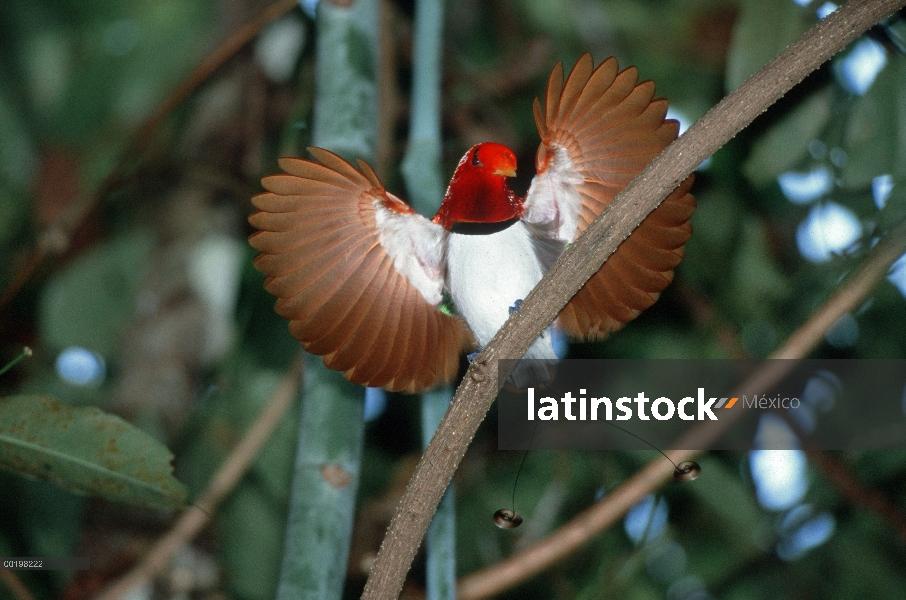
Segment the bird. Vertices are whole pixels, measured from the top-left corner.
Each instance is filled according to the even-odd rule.
[[[289,331],[307,351],[320,356],[327,367],[341,372],[350,382],[412,394],[451,382],[458,374],[461,355],[487,343],[566,248],[643,168],[679,135],[679,122],[666,118],[667,100],[655,97],[655,83],[639,80],[636,67],[621,70],[613,56],[595,67],[590,53],[580,57],[565,78],[562,61],[551,70],[544,96],[544,108],[536,97],[532,110],[541,141],[535,156],[535,173],[524,199],[512,191],[508,180],[516,175],[516,154],[495,141],[476,144],[465,153],[456,168],[437,214],[429,220],[387,190],[369,164],[358,158],[355,165],[323,148],[309,148],[312,159],[284,158],[277,161],[283,173],[262,178],[264,192],[255,196],[249,222],[256,230],[248,241],[259,253],[253,263],[265,276],[264,288],[276,297],[275,312],[289,320]],[[692,231],[690,219],[696,207],[690,175],[637,227],[562,310],[554,324],[573,339],[601,339],[624,325],[654,303],[671,281]],[[554,358],[550,327],[531,346],[523,358]]]

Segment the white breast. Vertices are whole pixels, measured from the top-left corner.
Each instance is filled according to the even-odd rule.
[[[544,274],[536,253],[535,242],[526,226],[521,222],[517,222],[508,228],[496,233],[484,235],[468,235],[453,233],[449,235],[447,251],[447,273],[446,284],[458,311],[469,325],[481,346],[485,346],[509,317],[509,308],[518,300],[524,299]],[[526,354],[526,358],[555,358],[550,342],[550,334],[547,330],[532,346]]]

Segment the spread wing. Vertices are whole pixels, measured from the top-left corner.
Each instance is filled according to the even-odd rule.
[[[266,177],[261,181],[267,192],[253,198],[252,203],[259,210],[248,218],[258,231],[248,239],[259,254],[253,264],[266,275],[265,289],[278,298],[275,311],[290,320],[289,329],[307,351],[321,356],[326,366],[341,371],[350,382],[397,391],[416,392],[455,378],[462,350],[471,344],[471,335],[463,321],[441,311],[446,231],[418,214],[399,199],[387,192],[369,165],[359,160],[359,169],[327,150],[310,148],[316,161],[287,158],[278,163],[287,174]]]
[[[581,56],[564,83],[562,63],[557,65],[549,77],[544,112],[536,98],[534,110],[541,141],[536,158],[537,173],[528,192],[524,219],[546,235],[568,243],[574,240],[633,178],[677,136],[679,126],[675,120],[665,120],[667,100],[653,99],[655,87],[651,80],[637,84],[638,73],[634,67],[619,72],[616,60],[612,57],[594,69],[590,55]],[[672,279],[674,269],[683,258],[683,248],[693,229],[689,220],[697,204],[689,192],[694,177],[690,176],[623,242],[603,266],[567,304],[559,316],[559,324],[569,335],[579,338],[600,338],[619,328],[653,304]]]

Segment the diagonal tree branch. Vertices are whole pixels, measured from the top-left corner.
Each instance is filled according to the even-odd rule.
[[[15,572],[11,570],[0,569],[0,579],[6,586],[12,596],[16,600],[36,600],[35,596],[29,590]]]
[[[644,497],[672,479],[672,470],[664,468],[663,460],[658,456],[616,490],[572,519],[540,542],[495,564],[461,578],[458,590],[460,600],[476,600],[499,594],[570,555],[616,522]],[[871,252],[857,271],[851,275],[831,297],[771,355],[770,359],[802,359],[820,343],[824,335],[843,315],[856,309],[887,274],[892,263],[906,252],[906,220],[891,231]],[[793,360],[769,360],[736,388],[729,396],[740,396],[746,392],[761,393],[781,380],[797,363]],[[741,410],[713,422],[704,422],[688,429],[674,445],[678,448],[708,446],[748,412]],[[893,526],[902,532],[903,518],[885,502],[883,496],[864,494],[860,497]],[[701,451],[673,450],[666,454],[676,463],[694,458]],[[825,468],[836,481],[845,483],[845,475],[838,467],[832,470]],[[810,457],[828,467],[828,459],[821,452],[811,452]],[[853,496],[851,486],[841,485],[844,494]]]
[[[496,395],[498,377],[497,358],[520,358],[535,338],[553,321],[566,303],[632,231],[695,168],[799,82],[856,37],[883,18],[906,5],[906,0],[851,0],[808,31],[802,37],[723,100],[654,160],[613,202],[557,262],[526,299],[520,311],[513,314],[467,372],[448,411],[416,469],[387,532],[362,596],[368,600],[396,598],[441,496]]]

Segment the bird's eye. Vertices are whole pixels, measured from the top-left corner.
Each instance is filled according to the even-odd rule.
[[[472,157],[472,161],[471,161],[474,166],[484,166],[484,164],[479,160],[478,155],[478,150],[476,149]]]

